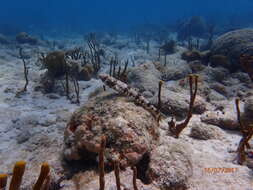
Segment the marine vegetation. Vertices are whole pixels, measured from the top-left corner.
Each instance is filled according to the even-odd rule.
[[[174,137],[178,138],[183,129],[186,128],[192,116],[193,108],[197,93],[198,87],[198,75],[190,75],[189,77],[190,95],[190,99],[189,108],[188,112],[187,117],[182,123],[178,123],[178,124],[175,122],[173,116],[170,122],[168,122],[169,127],[169,131],[171,132]]]
[[[127,96],[134,97],[134,100],[145,108],[149,111],[159,120],[159,119],[161,115],[160,111],[162,105],[161,97],[161,93],[162,81],[159,82],[158,103],[157,107],[153,105],[138,92],[130,87],[126,84],[108,75],[102,74],[99,77],[106,85],[120,93],[121,93]],[[178,123],[178,124],[175,122],[173,116],[170,122],[168,122],[169,130],[169,131],[174,137],[178,138],[183,129],[186,128],[192,116],[193,108],[197,93],[198,87],[198,75],[189,75],[190,96],[190,100],[188,112],[186,119],[182,123]]]
[[[32,187],[29,187],[29,189],[36,190],[58,190],[62,188],[60,185],[64,178],[61,178],[57,180],[54,179],[50,173],[50,168],[49,164],[45,162],[45,163],[42,164],[41,167],[40,173],[37,180]],[[9,187],[9,190],[17,190],[21,189],[21,185],[25,171],[26,166],[26,162],[24,161],[18,161],[17,163],[16,161],[13,171],[12,176]],[[5,174],[0,174],[0,188],[3,189],[7,188],[7,183],[9,175]]]
[[[167,59],[167,55],[174,53],[176,49],[176,42],[173,40],[172,40],[165,42],[161,47],[160,45],[159,52],[159,58],[157,59],[160,59],[162,53],[165,57],[164,62],[164,65],[166,65],[167,61],[166,61]]]
[[[24,55],[23,54],[23,49],[21,48],[19,49],[19,53],[20,59],[21,59],[23,63],[24,72],[25,82],[26,80],[24,87],[20,92],[25,92],[27,91],[27,87],[29,83],[28,75],[29,71],[28,67],[27,62],[25,59]]]
[[[251,124],[245,125],[242,120],[241,118],[241,114],[239,104],[240,100],[237,98],[235,101],[236,109],[237,113],[237,117],[240,128],[240,132],[242,133],[242,139],[241,139],[237,149],[238,155],[238,163],[242,165],[246,160],[246,149],[250,149],[252,147],[249,144],[249,140],[252,138],[253,134],[253,124]]]
[[[128,72],[127,69],[129,62],[128,60],[125,61],[123,69],[121,66],[121,63],[117,56],[113,57],[115,58],[112,57],[110,63],[109,75],[123,82],[127,82],[127,76]],[[118,70],[117,68],[118,65]]]

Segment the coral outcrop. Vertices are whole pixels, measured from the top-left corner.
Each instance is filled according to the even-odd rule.
[[[239,59],[242,54],[244,54],[253,55],[253,29],[248,28],[250,29],[242,29],[229,32],[224,34],[215,40],[214,41],[212,46],[211,49],[213,55],[222,55],[227,57],[230,63],[225,65],[227,65],[226,67],[233,71],[241,68],[239,63]],[[222,62],[222,66],[224,66],[224,62]]]
[[[146,154],[150,153],[159,139],[158,124],[156,120],[151,113],[140,106],[137,106],[126,98],[117,95],[109,92],[105,92],[96,97],[95,97],[89,101],[89,103],[80,108],[76,113],[74,113],[65,130],[65,135],[64,140],[65,144],[64,155],[67,160],[77,160],[86,159],[95,161],[99,151],[99,146],[100,138],[103,134],[107,138],[105,151],[106,165],[112,165],[114,159],[119,157],[121,166],[136,165]]]

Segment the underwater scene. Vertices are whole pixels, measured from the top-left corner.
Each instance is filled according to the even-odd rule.
[[[0,190],[253,190],[253,0],[130,0],[126,1],[114,0],[40,0],[2,0],[0,8],[0,172]]]

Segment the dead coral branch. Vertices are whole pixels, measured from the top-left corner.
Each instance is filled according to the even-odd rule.
[[[161,108],[161,92],[163,81],[159,81],[159,85],[158,98],[158,107],[157,105],[159,111]]]
[[[182,123],[176,124],[176,123],[173,118],[172,118],[170,122],[168,122],[170,132],[171,132],[174,137],[178,138],[180,133],[182,132],[184,128],[186,128],[192,116],[193,108],[197,92],[198,88],[198,76],[196,75],[190,75],[189,77],[190,95],[190,100],[188,113],[186,119]],[[194,84],[195,88],[193,90],[193,86]]]
[[[100,56],[102,51],[102,49],[100,49],[100,45],[97,40],[96,34],[95,33],[91,33],[89,34],[88,34],[87,38],[87,42],[90,52],[91,63],[92,63],[94,71],[94,74],[97,74],[99,71],[101,67],[101,60]]]
[[[19,55],[22,60],[24,69],[25,82],[26,80],[25,85],[22,91],[24,92],[27,91],[27,87],[29,83],[28,75],[29,71],[27,64],[27,62],[26,62],[23,54],[23,50],[21,47],[19,50]]]

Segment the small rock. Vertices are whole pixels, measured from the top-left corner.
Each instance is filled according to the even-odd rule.
[[[129,73],[128,76],[129,83],[131,86],[136,88],[140,90],[140,92],[149,91],[153,94],[155,94],[158,90],[158,84],[162,77],[161,78],[161,73],[158,71],[153,63],[146,63],[133,68],[132,69]]]
[[[54,93],[51,93],[46,95],[49,99],[59,99],[61,97],[59,95]]]
[[[149,91],[145,91],[142,93],[145,98],[149,98],[153,97],[153,94]]]
[[[39,42],[38,41],[36,38],[30,36],[26,33],[24,32],[19,33],[16,37],[16,41],[21,44],[28,43],[26,44],[35,45]]]
[[[212,83],[210,86],[210,88],[215,90],[217,92],[223,95],[223,96],[227,96],[228,94],[228,92],[226,86],[223,85],[223,84],[216,82],[217,83]]]
[[[165,140],[169,142],[164,142],[164,145],[161,145],[152,151],[150,161],[149,168],[147,171],[147,176],[150,176],[151,179],[156,182],[161,189],[180,190],[184,190],[188,189],[188,180],[193,174],[192,160],[191,156],[192,152],[191,147],[187,144],[186,144],[179,140],[172,137],[168,137],[169,140]]]
[[[163,89],[161,93],[161,100],[162,104],[161,109],[162,112],[167,115],[171,115],[182,118],[182,117],[186,117],[188,109],[189,109],[189,100],[190,96],[188,91],[183,91],[182,89],[179,93],[171,91],[167,89]],[[206,107],[207,105],[203,98],[202,98],[199,96],[197,96],[195,101],[194,108],[194,113],[199,114],[201,114],[205,112],[206,111]],[[151,99],[151,103],[154,105],[157,105],[158,103],[158,95],[157,94]]]
[[[195,50],[191,51],[187,51],[182,54],[182,59],[187,61],[188,62],[197,61],[201,60],[201,53],[198,51]]]
[[[17,137],[16,139],[18,144],[21,144],[27,141],[28,141],[31,136],[30,132],[28,130],[24,130],[21,132],[20,133]]]
[[[213,139],[220,139],[222,135],[222,131],[218,128],[214,126],[210,125],[207,125],[202,123],[198,123],[192,127],[191,128],[190,136],[196,139],[204,140]]]
[[[201,121],[207,124],[209,124],[217,126],[224,129],[237,130],[239,127],[238,122],[236,117],[236,113],[231,112],[231,110],[225,112],[215,111],[209,111],[205,113],[205,114],[201,116]]]

